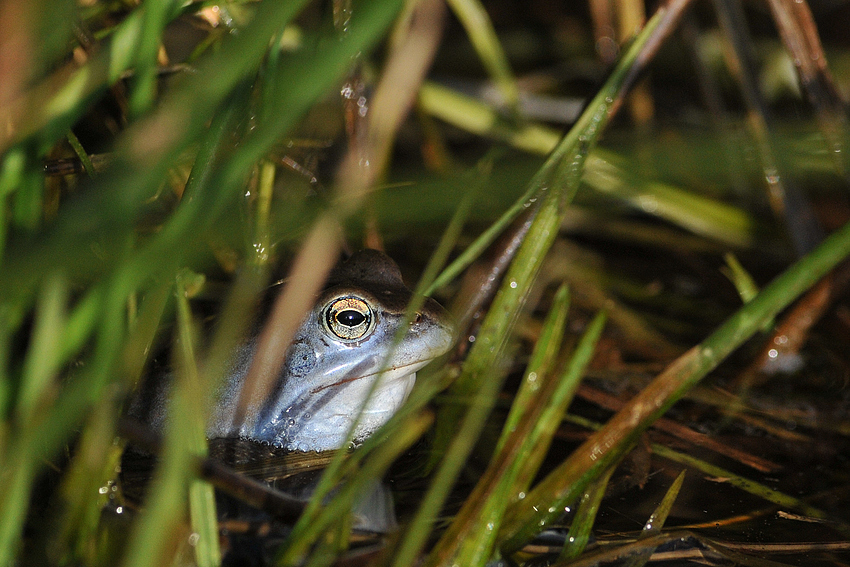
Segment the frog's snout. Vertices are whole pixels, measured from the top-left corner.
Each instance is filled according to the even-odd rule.
[[[433,358],[443,355],[451,349],[457,339],[458,333],[457,327],[451,315],[434,300],[429,298],[422,310],[418,311],[411,322],[411,329],[427,345],[428,358]]]

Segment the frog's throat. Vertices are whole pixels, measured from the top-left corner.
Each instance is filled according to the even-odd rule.
[[[413,366],[417,366],[413,373],[434,358],[430,358],[406,364],[388,366],[381,369],[381,370],[352,377],[348,377],[333,383],[322,385],[310,390],[309,394],[316,394],[326,389],[339,386],[359,380],[386,373],[395,371]],[[392,379],[394,380],[408,377],[411,374],[403,374],[405,375]]]

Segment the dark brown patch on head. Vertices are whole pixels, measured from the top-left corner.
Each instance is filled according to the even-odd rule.
[[[403,282],[401,273],[394,261],[384,254],[376,250],[366,249],[354,254],[347,260],[337,265],[329,276],[327,286],[330,287],[341,284],[362,286],[371,289],[396,290],[398,289],[408,291]]]

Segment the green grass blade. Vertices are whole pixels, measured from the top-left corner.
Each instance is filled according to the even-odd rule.
[[[528,438],[530,450],[522,459],[522,466],[518,472],[511,496],[513,503],[521,498],[520,493],[525,493],[530,486],[546,456],[552,440],[592,358],[597,343],[604,329],[607,318],[604,312],[597,314],[588,326],[579,341],[562,374],[552,387],[547,389],[542,393],[540,402],[545,408],[536,422]]]
[[[192,528],[196,535],[195,554],[198,565],[205,567],[217,565],[220,561],[217,521],[212,488],[208,483],[192,479],[192,467],[195,457],[206,455],[205,429],[208,411],[207,386],[198,371],[195,352],[196,335],[187,296],[187,286],[194,284],[194,276],[183,273],[179,278],[176,288],[179,339],[176,343],[178,369],[173,398],[168,409],[169,420],[159,472],[152,482],[151,492],[147,509],[137,525],[129,544],[125,565],[133,567],[145,567],[159,564],[173,538],[173,534],[185,513],[185,505],[188,496]]]
[[[90,177],[94,177],[96,173],[94,166],[89,155],[84,148],[77,137],[72,130],[69,130],[66,136],[68,141],[78,158],[81,162],[86,173]]]
[[[511,267],[482,326],[482,330],[463,369],[459,382],[463,384],[466,391],[456,392],[460,397],[470,397],[470,406],[458,429],[456,420],[454,428],[460,432],[451,442],[416,515],[407,530],[406,536],[395,557],[394,566],[412,565],[425,542],[429,525],[435,517],[482,428],[499,392],[504,372],[499,370],[503,347],[517,317],[524,298],[555,235],[560,216],[560,192],[553,189],[549,193]]]
[[[36,315],[31,345],[23,368],[21,384],[16,411],[18,420],[22,425],[30,422],[37,408],[55,376],[61,362],[59,356],[62,352],[61,345],[66,324],[65,310],[69,290],[65,278],[58,274],[53,274],[44,284]]]
[[[686,471],[683,469],[671,485],[665,495],[662,501],[650,517],[645,526],[641,537],[645,537],[654,533],[659,533],[665,524],[674,503],[677,498],[685,477]]]
[[[576,558],[583,553],[588,544],[600,505],[611,477],[616,467],[611,465],[598,479],[592,481],[582,496],[576,509],[576,513],[572,520],[564,547],[559,557],[559,562],[567,562]]]
[[[610,118],[611,105],[627,79],[642,45],[639,39],[626,54],[612,75],[571,130],[558,145],[529,185],[527,192],[541,200],[527,235],[510,267],[487,315],[458,379],[451,389],[452,396],[460,400],[468,400],[470,406],[462,419],[459,406],[446,406],[440,414],[435,445],[437,451],[445,450],[445,454],[422,504],[411,524],[396,556],[394,565],[412,564],[424,544],[428,525],[436,515],[474,444],[496,399],[505,373],[501,370],[503,351],[524,302],[545,256],[555,239],[565,209],[578,189],[584,164],[590,151]],[[647,24],[641,35],[645,41],[660,22],[657,16]],[[456,423],[460,423],[459,433],[449,442],[444,432],[459,430]]]
[[[499,152],[489,152],[485,157],[481,159],[473,170],[471,182],[471,190],[466,192],[461,202],[457,207],[450,221],[417,286],[416,292],[428,297],[459,274],[460,270],[452,272],[449,268],[444,266],[454,244],[460,235],[461,230],[473,206],[491,179],[493,163]],[[440,271],[438,276],[438,268],[445,268]]]
[[[538,399],[539,393],[548,374],[552,372],[555,359],[561,347],[569,305],[569,288],[565,285],[561,285],[554,296],[551,307],[533,351],[518,391],[513,401],[496,448],[497,455],[513,432],[519,428],[522,421],[526,420],[528,413],[533,410],[534,404],[546,401]]]
[[[426,565],[433,566],[451,563],[471,566],[484,564],[492,554],[495,534],[504,511],[513,496],[512,489],[520,467],[525,465],[524,458],[533,446],[533,441],[529,439],[529,434],[546,403],[542,398],[546,389],[540,387],[547,380],[551,380],[555,359],[561,344],[569,303],[569,297],[566,287],[562,286],[558,291],[545,321],[520,387],[500,436],[494,456],[487,470],[477,484],[448,529],[429,555]]]
[[[646,523],[640,536],[641,540],[656,534],[660,534],[662,529],[677,498],[685,477],[686,471],[682,470],[668,489],[660,504],[655,509]],[[656,548],[648,548],[639,554],[631,558],[627,563],[627,567],[644,567],[652,554],[653,554]]]
[[[745,270],[733,253],[728,253],[723,256],[726,263],[725,269],[721,269],[734,285],[742,301],[746,303],[754,298],[758,293],[758,287],[751,275]]]
[[[478,55],[504,99],[504,105],[515,114],[519,100],[519,90],[507,59],[488,15],[482,4],[477,0],[448,0],[448,4],[463,26]]]
[[[64,564],[95,564],[97,551],[93,542],[98,540],[101,515],[104,507],[115,495],[115,480],[120,469],[121,457],[125,446],[124,442],[116,442],[115,427],[117,412],[115,400],[105,396],[93,409],[80,437],[75,455],[64,477],[60,488],[61,500],[61,526],[56,537],[50,541],[48,553]]]
[[[160,39],[167,23],[180,13],[180,6],[181,2],[173,0],[154,0],[142,4],[139,8],[143,13],[142,22],[138,42],[134,47],[134,74],[131,81],[131,87],[129,99],[129,107],[132,115],[137,116],[149,110],[154,103],[156,92],[156,83],[159,71],[157,58],[161,43]]]

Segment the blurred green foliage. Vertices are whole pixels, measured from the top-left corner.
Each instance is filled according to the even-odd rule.
[[[464,359],[436,366],[382,433],[331,463],[314,499],[276,551],[278,564],[330,564],[350,546],[349,513],[360,491],[382,476],[434,423],[427,406],[449,386],[436,414],[429,481],[422,503],[377,561],[410,566],[437,540],[426,564],[483,565],[501,553],[514,554],[587,491],[563,561],[582,554],[612,469],[646,429],[733,351],[848,255],[850,232],[845,226],[734,314],[699,311],[682,324],[727,321],[662,373],[626,410],[632,421],[619,414],[558,467],[540,468],[608,320],[642,354],[653,351],[664,363],[681,350],[655,330],[611,290],[640,304],[644,288],[588,261],[563,270],[591,315],[575,347],[563,338],[570,298],[564,286],[549,300],[529,363],[486,472],[447,530],[438,532],[440,513],[499,401],[530,296],[546,262],[571,263],[550,253],[566,229],[667,250],[764,254],[784,266],[790,259],[783,216],[759,214],[767,198],[737,193],[738,186],[763,182],[766,170],[754,159],[744,160],[740,178],[728,179],[741,130],[658,139],[642,123],[620,130],[606,149],[597,144],[643,66],[654,57],[653,44],[665,39],[685,2],[667,2],[629,43],[568,132],[523,116],[523,84],[512,72],[513,44],[490,22],[486,4],[468,0],[447,2],[499,96],[499,103],[429,80],[417,86],[417,144],[432,166],[425,174],[418,158],[378,173],[360,195],[346,194],[346,187],[363,181],[319,175],[292,160],[337,147],[348,125],[347,150],[356,152],[359,138],[338,91],[364,77],[380,80],[384,58],[400,43],[416,3],[398,0],[213,2],[43,0],[0,4],[0,83],[0,487],[0,566],[32,563],[101,565],[220,564],[222,553],[212,488],[199,473],[207,398],[226,368],[228,354],[250,325],[259,297],[308,232],[335,218],[347,234],[368,233],[378,225],[386,237],[419,237],[429,252],[407,251],[413,265],[434,252],[418,290],[450,293],[457,278],[525,214],[530,226]],[[143,510],[131,513],[119,490],[120,456],[127,442],[118,428],[124,404],[162,345],[172,341],[178,384],[173,405],[180,416],[163,441],[162,457]],[[842,158],[823,149],[828,129],[801,121],[746,146],[772,143],[775,157],[800,179],[842,179]],[[207,349],[199,307],[212,298],[218,318]],[[780,494],[771,500],[826,518],[820,509]],[[656,513],[666,518],[682,482],[681,475]],[[686,312],[696,302],[660,297],[665,308]],[[723,470],[669,453],[668,457],[704,471]],[[706,32],[698,45],[710,56],[717,37]],[[561,37],[561,50],[582,57],[580,48]],[[750,298],[758,286],[735,260],[745,278]],[[486,153],[495,145],[512,153]],[[777,81],[788,80],[780,63]]]

